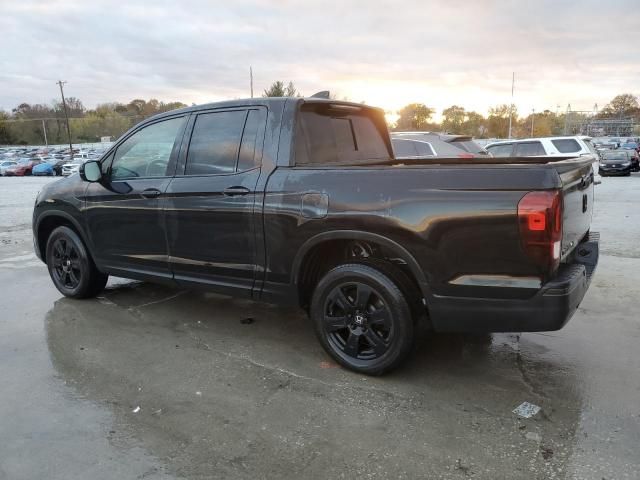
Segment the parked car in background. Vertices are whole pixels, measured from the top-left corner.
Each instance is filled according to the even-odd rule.
[[[631,150],[637,152],[635,153],[640,153],[640,145],[636,142],[625,142],[620,145],[620,149],[627,150]]]
[[[426,157],[452,157],[463,158],[486,157],[488,153],[481,146],[474,142],[472,137],[464,135],[459,135],[429,132],[393,132],[391,135],[392,144],[396,158],[403,159]]]
[[[635,157],[635,169],[633,160],[634,156],[630,151],[619,149],[602,152],[602,158],[600,162],[599,169],[600,175],[604,176],[615,175],[620,175],[629,176],[633,170],[638,171],[638,161]]]
[[[60,176],[62,175],[62,171],[63,165],[69,163],[70,159],[68,158],[59,158],[56,156],[54,156],[54,159],[50,162],[54,171],[55,176]]]
[[[55,174],[53,167],[50,163],[44,161],[37,165],[33,166],[32,171],[32,175],[37,176],[54,176]]]
[[[33,167],[41,163],[41,160],[33,160],[29,158],[23,158],[18,160],[17,164],[13,166],[6,169],[4,175],[7,176],[31,176]]]
[[[4,175],[5,174],[5,170],[18,164],[17,163],[17,162],[13,160],[4,160],[0,161],[0,176]]]
[[[65,163],[62,167],[62,168],[61,172],[63,176],[68,176],[74,173],[77,173],[79,169],[80,165],[84,163],[82,159],[76,159],[72,161],[73,162]]]
[[[558,157],[570,155],[583,156],[589,155],[599,159],[601,154],[593,145],[589,136],[561,136],[557,137],[551,137],[516,139],[508,140],[490,143],[484,148],[495,157]],[[594,162],[593,167],[594,178],[599,184],[601,180],[599,175],[597,162]]]

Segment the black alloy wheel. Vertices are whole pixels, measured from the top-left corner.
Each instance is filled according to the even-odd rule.
[[[78,251],[77,249],[69,238],[63,236],[56,239],[52,246],[52,261],[54,280],[56,283],[61,285],[66,289],[76,289],[80,284],[82,277],[82,267]]]
[[[310,313],[315,325],[318,338],[325,349],[337,362],[350,369],[366,374],[377,375],[384,373],[398,366],[410,353],[413,343],[414,324],[409,304],[398,284],[382,271],[369,265],[359,264],[346,264],[333,269],[323,277],[314,291]]]
[[[46,252],[46,262],[50,275],[55,286],[63,295],[73,298],[86,298],[95,296],[103,289],[107,282],[108,275],[101,273],[95,265],[84,244],[75,231],[68,227],[62,226],[53,230],[47,241]]]
[[[388,349],[393,337],[393,325],[391,319],[391,314],[380,293],[373,288],[363,283],[357,282],[349,282],[336,285],[326,298],[324,312],[324,327],[329,342],[332,346],[350,357],[363,360],[368,360],[381,357]]]

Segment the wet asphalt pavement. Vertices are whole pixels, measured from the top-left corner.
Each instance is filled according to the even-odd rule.
[[[640,479],[640,246],[640,173],[628,178],[605,178],[597,190],[593,230],[601,231],[601,260],[589,292],[571,322],[560,332],[474,336],[421,334],[416,353],[406,366],[382,379],[352,374],[332,364],[315,339],[303,312],[199,292],[177,290],[114,278],[98,299],[78,301],[63,298],[52,285],[44,265],[32,254],[31,209],[37,191],[52,178],[0,178],[0,479],[339,478]],[[511,411],[526,400],[543,408],[534,418],[520,419]]]

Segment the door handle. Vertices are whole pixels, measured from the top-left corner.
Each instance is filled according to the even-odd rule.
[[[229,187],[223,190],[223,194],[226,196],[242,196],[246,195],[251,192],[248,188],[240,186],[236,186],[232,187]]]
[[[142,197],[150,199],[159,197],[162,193],[160,190],[153,188],[149,188],[142,191],[141,194]]]

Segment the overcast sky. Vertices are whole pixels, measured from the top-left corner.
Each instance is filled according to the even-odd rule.
[[[191,1],[169,2],[74,0],[56,1],[0,0],[0,87],[0,108],[9,110],[21,102],[46,103],[59,97],[57,79],[67,80],[65,94],[80,98],[88,108],[107,101],[126,102],[137,97],[200,103],[249,96],[249,65],[253,66],[256,96],[275,80],[292,81],[304,95],[327,89],[340,96],[393,110],[411,102],[421,102],[440,110],[454,104],[484,113],[493,105],[510,102],[511,72],[516,71],[515,102],[521,114],[547,109],[592,109],[595,102],[601,107],[619,92],[640,93],[640,57],[636,48],[640,25],[639,0],[579,1],[448,1],[405,0],[401,2],[361,1]]]

